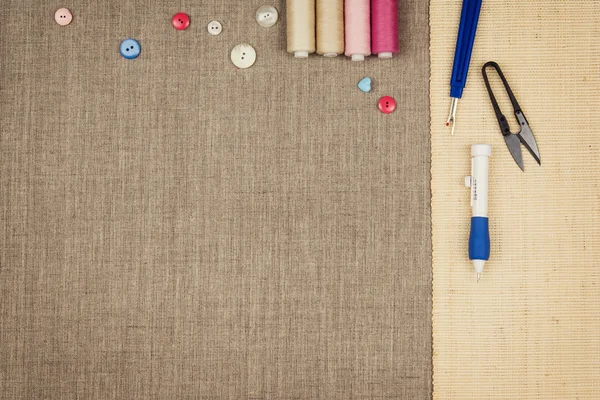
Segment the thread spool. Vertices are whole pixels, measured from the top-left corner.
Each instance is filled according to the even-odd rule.
[[[372,53],[377,54],[379,58],[390,58],[399,51],[398,26],[398,5],[397,0],[371,0],[371,23]]]
[[[345,20],[345,55],[349,57],[354,61],[363,61],[365,56],[371,55],[371,31],[370,8],[370,0],[345,0],[344,8]]]
[[[287,26],[287,51],[294,54],[295,58],[307,58],[309,54],[315,52],[315,0],[287,0],[286,4]]]
[[[344,52],[344,13],[343,0],[317,0],[316,7],[316,11],[317,21],[316,25],[317,37],[317,53],[326,57],[334,57]]]

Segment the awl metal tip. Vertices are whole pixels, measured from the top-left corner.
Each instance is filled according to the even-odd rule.
[[[481,277],[481,273],[477,273],[477,283],[479,283]]]
[[[458,101],[458,98],[452,98],[451,106],[449,116],[446,122],[446,126],[448,126],[452,125],[451,135],[453,136],[454,134],[455,127],[456,113]]]
[[[449,117],[449,118],[446,123],[446,125],[447,127],[451,125],[452,125],[451,132],[452,137],[454,134],[454,130],[455,126],[453,117]]]

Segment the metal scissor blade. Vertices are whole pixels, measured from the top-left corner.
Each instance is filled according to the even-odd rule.
[[[508,148],[513,158],[522,171],[524,170],[521,147],[520,148],[521,143],[517,135],[511,134],[507,134],[509,135],[504,136],[505,141]]]
[[[541,161],[538,148],[535,139],[531,130],[528,125],[523,126],[521,131],[518,135],[520,140],[523,144],[528,150],[540,166],[541,165]]]

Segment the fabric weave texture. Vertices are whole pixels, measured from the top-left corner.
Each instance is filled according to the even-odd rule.
[[[0,398],[5,399],[428,399],[431,393],[431,240],[429,174],[428,1],[403,1],[400,12],[402,53],[391,61],[370,59],[362,63],[313,56],[299,61],[286,52],[284,1],[271,2],[279,11],[280,21],[268,30],[255,23],[255,12],[264,1],[4,0],[0,9],[0,301]],[[230,50],[239,43],[249,43],[257,50],[257,62],[247,70],[237,70],[230,61]],[[140,57],[130,61],[119,56],[119,42],[130,37],[141,42]],[[384,115],[377,110],[377,99],[392,94],[400,104],[394,114]],[[75,18],[66,28],[56,24],[53,15],[60,6],[69,8]],[[170,18],[183,11],[192,19],[187,31],[175,31]],[[374,80],[373,92],[364,94],[355,86],[366,75]],[[223,24],[220,36],[208,35],[207,24],[214,19]]]

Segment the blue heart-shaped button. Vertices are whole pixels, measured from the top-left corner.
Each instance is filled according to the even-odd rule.
[[[369,93],[371,90],[371,80],[369,77],[365,77],[358,83],[358,87],[362,92]]]

